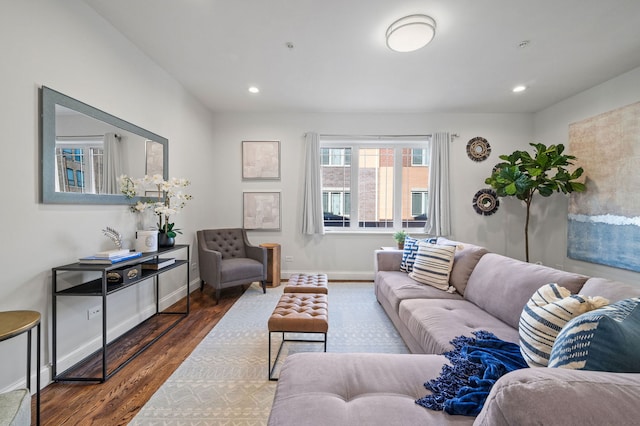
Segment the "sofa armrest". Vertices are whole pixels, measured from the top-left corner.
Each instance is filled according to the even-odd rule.
[[[570,424],[591,425],[627,425],[636,424],[640,416],[640,405],[637,400],[640,393],[640,374],[629,374],[552,368],[527,368],[506,374],[496,382],[481,412],[473,425],[566,425]]]
[[[375,250],[374,255],[374,273],[377,273],[379,271],[399,271],[402,258],[403,251],[398,249],[399,250]]]

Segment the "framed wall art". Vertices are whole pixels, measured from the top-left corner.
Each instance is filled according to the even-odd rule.
[[[640,101],[569,125],[569,152],[576,157],[576,165],[583,167],[586,181],[586,192],[572,192],[569,198],[567,254],[569,258],[640,272],[640,203],[637,196],[640,185],[640,173],[638,173],[638,155],[640,144]]]
[[[242,141],[242,178],[245,180],[280,180],[280,141]]]
[[[243,228],[250,230],[281,230],[281,205],[280,192],[243,192]]]

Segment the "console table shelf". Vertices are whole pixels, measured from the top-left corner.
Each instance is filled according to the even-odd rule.
[[[122,283],[116,284],[107,283],[107,295],[111,294],[137,284],[141,281],[151,278],[167,271],[188,263],[188,260],[176,260],[174,264],[165,267],[159,270],[142,270],[142,274],[140,278],[125,284]],[[102,296],[102,279],[100,278],[63,290],[58,291],[58,295],[73,296],[73,295],[80,296]],[[118,268],[122,267],[119,263]]]
[[[93,381],[104,382],[125,366],[173,328],[189,314],[190,308],[189,286],[190,276],[189,266],[190,262],[189,245],[177,245],[173,247],[160,249],[156,252],[145,253],[140,257],[111,265],[103,265],[74,263],[52,268],[52,372],[54,381]],[[57,371],[57,363],[58,317],[57,308],[58,298],[70,296],[100,297],[102,302],[102,343],[101,348],[58,375]],[[112,341],[107,341],[107,316],[108,296],[119,291],[133,287],[147,279],[153,279],[155,286],[155,311],[153,315]],[[110,348],[115,342],[131,333],[133,329],[154,320],[160,316],[170,316],[174,317],[163,330],[109,372],[107,366]],[[160,276],[166,272],[186,265],[186,310],[177,312],[171,311],[161,311],[159,305],[159,294]],[[181,250],[186,250],[186,259],[176,259],[174,263],[158,270],[141,269],[141,276],[127,283],[111,284],[107,282],[107,273],[113,270],[142,263],[148,260],[157,259],[169,253]],[[102,277],[61,289],[58,288],[58,272],[98,272]],[[85,364],[95,363],[96,357],[100,358],[99,365],[102,374],[87,377],[70,374]]]

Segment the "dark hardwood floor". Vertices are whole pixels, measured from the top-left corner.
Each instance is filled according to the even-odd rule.
[[[41,391],[41,424],[54,426],[70,425],[127,425],[154,393],[187,357],[243,293],[244,287],[233,288],[223,292],[220,302],[216,306],[212,288],[206,285],[204,291],[197,290],[192,292],[190,314],[143,353],[128,364],[104,383],[78,382],[52,383]],[[120,339],[110,352],[114,355],[108,359],[109,371],[121,363],[122,359],[142,344],[161,326],[167,317],[161,316],[156,322],[152,321],[147,327],[140,327],[125,338]],[[186,306],[186,298],[168,309],[172,310],[184,310]],[[32,399],[32,424],[35,424],[35,395]],[[95,369],[95,364],[88,363],[84,370]]]

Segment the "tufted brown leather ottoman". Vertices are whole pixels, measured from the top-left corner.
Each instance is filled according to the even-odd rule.
[[[284,293],[281,297],[268,321],[269,339],[269,363],[268,368],[269,380],[278,380],[272,376],[284,344],[286,341],[300,342],[315,342],[324,344],[324,352],[326,352],[327,342],[328,320],[328,299],[326,294],[298,293]],[[285,333],[321,333],[323,336],[323,340],[285,339]],[[273,365],[271,365],[271,337],[273,332],[278,332],[282,333],[282,340]]]
[[[288,282],[283,291],[285,293],[307,293],[328,294],[328,279],[326,274],[294,274],[289,277]]]

